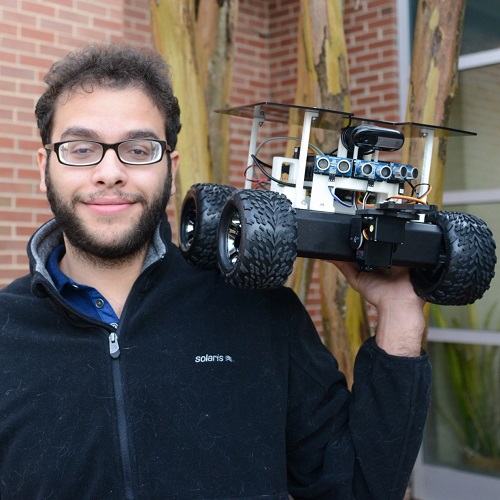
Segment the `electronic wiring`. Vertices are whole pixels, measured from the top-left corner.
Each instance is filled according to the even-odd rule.
[[[270,182],[266,179],[260,178],[249,178],[247,175],[248,171],[253,167],[253,165],[249,165],[244,171],[244,176],[245,180],[250,182],[255,185],[254,189],[257,189],[263,187],[268,187]]]
[[[369,197],[372,192],[368,191],[364,193],[363,202],[362,200],[362,205],[363,209],[369,207],[371,208],[375,206],[372,204],[367,204],[367,201]]]
[[[432,186],[430,184],[426,183],[419,183],[421,184],[417,184],[414,188],[412,185],[412,196],[414,196],[415,195],[418,188],[422,186],[427,186],[427,190],[423,193],[419,193],[419,194],[418,198],[422,198],[429,195],[432,190]]]
[[[340,199],[333,191],[333,187],[331,186],[328,187],[330,193],[335,201],[341,205],[347,208],[352,208],[354,205],[354,203],[349,204]]]
[[[269,142],[278,140],[283,141],[289,140],[292,141],[301,142],[301,138],[288,136],[275,136],[266,139],[260,143],[258,147],[256,148],[255,155],[257,155],[262,147]],[[318,155],[322,155],[323,156],[324,154],[320,148],[315,145],[311,143],[308,143],[309,148],[315,151]]]
[[[295,183],[290,183],[274,177],[265,170],[265,168],[272,169],[272,165],[262,161],[257,156],[261,148],[266,144],[272,141],[282,141],[289,140],[299,142],[301,142],[301,139],[297,137],[285,136],[275,136],[266,139],[260,143],[255,152],[251,157],[253,160],[254,164],[247,167],[244,172],[244,179],[257,185],[256,188],[268,185],[269,181],[273,181],[282,186],[295,187]],[[255,165],[263,173],[267,180],[256,178],[247,178],[248,171]],[[319,155],[325,155],[320,148],[311,143],[308,143],[309,148]]]
[[[394,195],[387,199],[387,201],[394,200],[392,199],[398,200],[407,201],[406,202],[418,204],[422,204],[426,205],[428,203],[422,199],[429,194],[432,190],[432,186],[429,184],[419,184],[415,186],[409,183],[412,188],[412,196],[400,195]],[[415,196],[418,188],[422,186],[427,186],[427,190],[423,194],[419,194],[419,196]]]
[[[249,181],[255,184],[255,189],[267,187],[272,180],[281,186],[292,187],[296,187],[295,183],[286,182],[271,175],[266,169],[273,169],[271,165],[259,159],[257,155],[261,148],[266,144],[272,141],[282,140],[292,140],[300,142],[299,138],[287,136],[271,137],[261,142],[257,148],[255,154],[250,155],[254,163],[248,166],[244,172],[245,180]],[[404,202],[416,204],[428,204],[423,200],[432,190],[431,184],[418,184],[414,186],[411,182],[408,182],[411,188],[411,195],[394,195],[386,199],[386,201],[397,200]],[[344,207],[351,208],[361,206],[363,209],[375,207],[375,205],[367,203],[372,191],[360,192],[353,192],[353,203],[347,203],[341,199],[336,195],[332,186],[329,186],[328,189],[334,201]],[[260,178],[255,175],[253,179],[248,177],[248,171],[255,165],[266,178]],[[309,143],[309,147],[322,156],[322,151],[315,145]],[[426,192],[416,195],[418,187],[427,186]]]
[[[400,200],[416,204],[427,204],[426,202],[419,198],[409,196],[401,195],[394,195],[388,198],[387,197],[387,201],[394,200]]]
[[[272,168],[271,166],[265,163],[260,161],[255,155],[251,155],[251,157],[256,165],[262,173],[266,176],[268,180],[273,181],[283,186],[293,187],[297,186],[293,183],[289,183],[281,180],[274,177],[265,170],[264,165],[268,168]]]

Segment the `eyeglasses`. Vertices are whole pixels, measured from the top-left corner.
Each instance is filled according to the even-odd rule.
[[[158,140],[131,139],[112,144],[108,144],[90,140],[73,140],[44,145],[45,149],[55,152],[60,163],[70,166],[88,166],[95,165],[101,162],[105,154],[108,149],[113,149],[122,163],[129,165],[147,165],[159,162],[162,158],[165,151],[171,152],[172,150],[166,141]]]

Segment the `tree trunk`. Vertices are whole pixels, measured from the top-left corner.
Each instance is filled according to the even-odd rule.
[[[440,0],[419,0],[414,35],[411,76],[407,110],[407,120],[417,122],[448,127],[451,107],[456,92],[458,76],[458,65],[466,0],[457,0],[453,2],[444,2]],[[441,206],[446,157],[447,141],[443,138],[436,141],[433,151],[431,176],[430,181],[432,188],[428,201]],[[424,140],[408,141],[409,147],[405,147],[403,161],[418,166],[423,156]]]
[[[212,163],[213,181],[224,184],[228,182],[229,174],[229,115],[214,113],[214,110],[228,107],[230,103],[230,98],[234,51],[234,30],[238,9],[238,0],[198,0],[197,17],[197,52],[199,63],[201,81],[205,83],[204,91],[209,125],[209,140]]]
[[[192,0],[151,0],[152,27],[155,46],[162,54],[171,67],[174,88],[182,111],[181,118],[183,129],[179,136],[178,149],[181,153],[181,165],[177,178],[177,209],[188,187],[197,182],[227,182],[229,129],[227,118],[212,112],[216,108],[226,106],[229,100],[233,52],[233,40],[232,36],[237,7],[237,0],[203,0],[203,2]]]
[[[466,1],[445,2],[438,0],[419,0],[415,25],[410,84],[407,107],[407,121],[448,127],[451,108],[457,87],[458,73],[458,61],[460,50]],[[447,149],[447,140],[443,138],[435,139],[435,144],[433,149],[431,174],[429,182],[432,189],[428,197],[428,203],[441,206]],[[407,141],[403,150],[403,162],[417,166],[423,157],[424,140],[418,139],[411,141]],[[425,317],[429,318],[429,307],[425,306]]]
[[[301,4],[301,12],[299,24],[298,57],[298,79],[295,103],[299,105],[309,105],[347,112],[350,108],[348,62],[343,27],[342,1],[304,0]],[[353,360],[360,344],[369,334],[363,302],[356,293],[350,290],[340,272],[330,263],[319,261],[323,324],[325,343],[335,355],[350,384],[352,380]],[[308,259],[299,259],[296,264],[291,284],[305,303],[312,273],[313,262]],[[320,129],[312,129],[311,137],[313,142],[326,152],[336,148],[341,122],[339,118],[338,126],[332,131],[324,131]],[[292,131],[297,129],[291,128],[290,135],[298,135]]]

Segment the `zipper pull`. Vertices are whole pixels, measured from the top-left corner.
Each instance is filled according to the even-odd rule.
[[[111,332],[109,336],[109,350],[111,357],[115,359],[119,357],[120,353],[120,350],[118,341],[118,337],[116,333],[117,332]]]

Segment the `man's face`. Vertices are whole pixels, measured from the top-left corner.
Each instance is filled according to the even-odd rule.
[[[171,153],[171,167],[169,169],[166,152],[161,162],[149,165],[123,165],[113,150],[109,149],[100,163],[96,165],[83,167],[68,166],[59,162],[55,153],[51,153],[47,165],[47,151],[41,148],[37,154],[41,175],[41,189],[46,193],[52,209],[63,230],[67,243],[86,256],[108,262],[125,260],[143,250],[149,242],[164,211],[170,194],[174,192],[172,179],[178,169],[178,152]],[[166,140],[164,120],[159,110],[144,92],[135,88],[117,90],[97,87],[92,93],[80,91],[68,98],[63,95],[56,108],[53,127],[52,142],[80,139],[111,143],[137,138]]]

